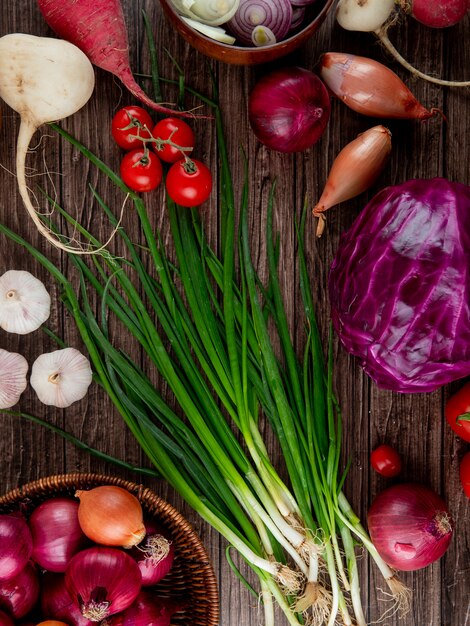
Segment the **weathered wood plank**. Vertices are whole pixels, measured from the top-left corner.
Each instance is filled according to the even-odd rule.
[[[381,187],[416,177],[444,176],[470,184],[469,91],[445,90],[414,79],[383,52],[371,36],[344,32],[334,24],[333,13],[315,38],[284,62],[314,68],[320,52],[340,50],[371,56],[392,66],[427,107],[440,107],[448,118],[445,125],[437,118],[424,123],[379,121],[362,117],[333,100],[330,124],[318,145],[300,155],[279,155],[258,144],[250,130],[247,115],[248,94],[257,79],[272,67],[243,68],[208,62],[217,77],[227,127],[229,152],[240,197],[243,169],[240,146],[244,147],[250,163],[250,225],[254,259],[262,277],[266,277],[265,227],[267,195],[273,180],[277,179],[275,225],[281,234],[281,283],[286,300],[289,324],[300,352],[304,339],[298,321],[302,306],[296,278],[294,215],[299,216],[306,195],[311,205],[320,193],[332,161],[340,148],[362,131],[377,123],[387,123],[392,131],[394,148],[390,164],[369,193],[329,211],[327,232],[321,240],[315,240],[313,222],[307,236],[307,250],[319,320],[326,341],[329,313],[327,286],[328,269],[339,244],[340,233],[346,230],[369,198]],[[458,478],[458,463],[468,448],[443,426],[443,402],[458,383],[441,392],[407,396],[381,391],[364,376],[357,363],[335,343],[336,392],[343,410],[344,426],[343,458],[353,460],[344,491],[364,520],[372,497],[388,483],[369,470],[369,453],[380,441],[395,445],[405,458],[401,479],[423,481],[438,490],[447,500],[456,521],[455,538],[446,557],[428,569],[403,577],[414,591],[413,613],[403,619],[391,617],[385,622],[391,626],[469,626],[468,601],[470,558],[469,502],[462,493]],[[39,427],[17,418],[0,416],[0,487],[2,492],[43,475],[79,470],[117,473],[139,481],[139,476],[93,459]],[[117,213],[124,201],[77,153],[48,131],[43,138],[35,153],[28,156],[28,166],[42,173],[47,165],[52,177],[40,176],[30,179],[53,193],[94,233],[104,240],[111,231],[92,202],[87,184],[95,185]],[[21,409],[46,418],[96,446],[133,463],[146,463],[123,422],[100,390],[93,387],[85,400],[65,411],[44,408],[29,388],[22,397]],[[140,10],[145,9],[154,27],[160,50],[162,75],[176,75],[173,63],[163,51],[166,47],[188,73],[188,83],[208,94],[210,85],[206,59],[186,45],[169,26],[155,0],[123,0],[128,23],[132,69],[148,73],[149,63]],[[449,78],[460,79],[470,66],[470,47],[463,44],[470,28],[468,17],[462,25],[444,32],[430,31],[410,21],[397,26],[392,36],[406,56],[421,69]],[[207,545],[219,577],[223,626],[259,624],[263,611],[230,570],[225,559],[225,542],[206,524],[161,480],[144,480],[178,508],[189,518]],[[133,102],[123,87],[107,74],[97,69],[97,89],[92,101],[78,114],[63,124],[117,171],[120,155],[109,135],[110,119],[119,106]],[[73,269],[64,256],[42,241],[24,213],[14,179],[14,146],[18,129],[18,117],[1,104],[3,123],[0,133],[0,219],[46,253],[67,275],[73,276]],[[53,308],[49,324],[71,345],[80,345],[78,334],[60,303],[60,294],[30,257],[2,238],[0,242],[0,270],[25,268],[44,280],[52,292]],[[27,0],[8,0],[0,5],[0,35],[15,31],[51,36],[34,2]],[[384,609],[376,568],[365,559],[360,560],[361,583],[369,620],[376,621]],[[0,330],[0,347],[24,353],[31,362],[42,352],[54,349],[53,342],[40,331],[19,339]],[[196,121],[197,156],[217,170],[214,133],[211,123]],[[211,243],[220,245],[217,194],[201,211]],[[165,243],[169,242],[168,224],[160,191],[151,201],[155,226],[161,229]],[[121,347],[137,359],[143,359],[139,350],[114,321],[110,329]],[[124,221],[136,243],[143,239],[132,212],[124,210]],[[282,463],[276,443],[268,428],[265,435],[275,460]],[[171,401],[171,394],[162,386],[164,397]],[[150,374],[157,385],[161,385],[157,375]],[[120,251],[118,239],[111,244]],[[176,91],[166,91],[174,100]]]

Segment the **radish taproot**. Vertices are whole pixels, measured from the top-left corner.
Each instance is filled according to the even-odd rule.
[[[14,33],[0,37],[0,97],[22,117],[18,136],[16,160],[17,181],[21,197],[38,230],[57,247],[71,251],[75,251],[56,238],[45,225],[31,202],[26,181],[25,164],[30,142],[37,129],[44,124],[63,119],[75,113],[87,103],[93,93],[95,82],[93,67],[84,53],[71,43],[58,39],[39,37],[27,34]]]
[[[122,6],[120,0],[38,0],[38,5],[48,25],[62,38],[72,43],[82,50],[94,65],[115,75],[136,98],[149,107],[162,113],[168,114],[195,117],[190,113],[171,109],[153,101],[136,82],[130,69],[128,36]]]
[[[466,15],[467,0],[411,0],[360,0],[339,0],[336,13],[337,22],[346,30],[364,32],[369,32],[375,34],[393,58],[414,75],[428,81],[442,86],[457,87],[470,87],[470,81],[451,81],[428,75],[411,65],[398,51],[387,35],[389,28],[397,22],[399,7],[406,13],[411,15],[424,24],[431,26],[443,28],[454,24],[462,19]]]

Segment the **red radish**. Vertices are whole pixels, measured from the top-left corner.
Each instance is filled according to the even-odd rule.
[[[467,0],[412,0],[412,2],[401,0],[401,5],[403,9],[411,14],[411,16],[421,23],[432,28],[445,28],[455,25],[465,17],[469,5]]]
[[[111,73],[118,77],[130,92],[137,98],[151,108],[162,113],[187,116],[192,115],[167,108],[151,100],[136,82],[130,69],[128,37],[122,7],[120,0],[38,0],[39,7],[48,25],[62,38],[72,43],[82,50],[94,65]]]

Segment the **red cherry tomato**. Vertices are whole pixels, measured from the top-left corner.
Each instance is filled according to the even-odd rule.
[[[122,179],[128,187],[137,192],[147,192],[153,190],[160,184],[163,173],[161,163],[157,155],[148,150],[138,148],[125,154],[121,162],[120,171]]]
[[[452,429],[459,437],[468,442],[470,442],[470,382],[468,382],[447,401],[445,409],[445,414],[446,420]]]
[[[460,464],[460,479],[465,493],[470,499],[470,452],[467,452],[463,458]]]
[[[212,187],[212,176],[210,170],[201,162],[197,160],[182,159],[171,166],[166,178],[166,186],[168,194],[173,201],[177,204],[186,207],[193,207],[202,204],[210,195]]]
[[[398,475],[401,470],[401,460],[400,456],[396,450],[387,444],[382,444],[375,449],[371,454],[371,466],[376,472],[385,477],[393,477]]]
[[[152,134],[155,139],[170,140],[179,147],[178,148],[172,145],[155,143],[152,144],[160,159],[169,163],[173,163],[181,159],[185,154],[189,155],[194,147],[195,139],[193,131],[187,123],[177,118],[168,117],[158,122],[153,129]],[[191,148],[182,152],[179,148]]]
[[[150,138],[153,125],[153,121],[149,113],[139,106],[128,106],[119,110],[113,117],[111,127],[112,135],[116,143],[122,148],[126,150],[131,150],[137,148],[142,147],[142,143],[137,136],[138,135],[144,138]]]

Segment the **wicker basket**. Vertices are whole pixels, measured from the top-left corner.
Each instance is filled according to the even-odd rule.
[[[26,514],[46,498],[57,496],[73,496],[76,489],[87,489],[100,485],[115,485],[125,488],[137,497],[148,516],[159,522],[168,532],[175,546],[175,560],[170,574],[163,579],[156,588],[157,592],[166,597],[187,600],[187,608],[174,614],[172,624],[199,626],[217,626],[219,619],[219,603],[217,583],[207,552],[188,521],[169,504],[145,487],[116,477],[94,474],[76,473],[48,477],[29,483],[0,497],[0,512],[7,512],[21,507]]]

